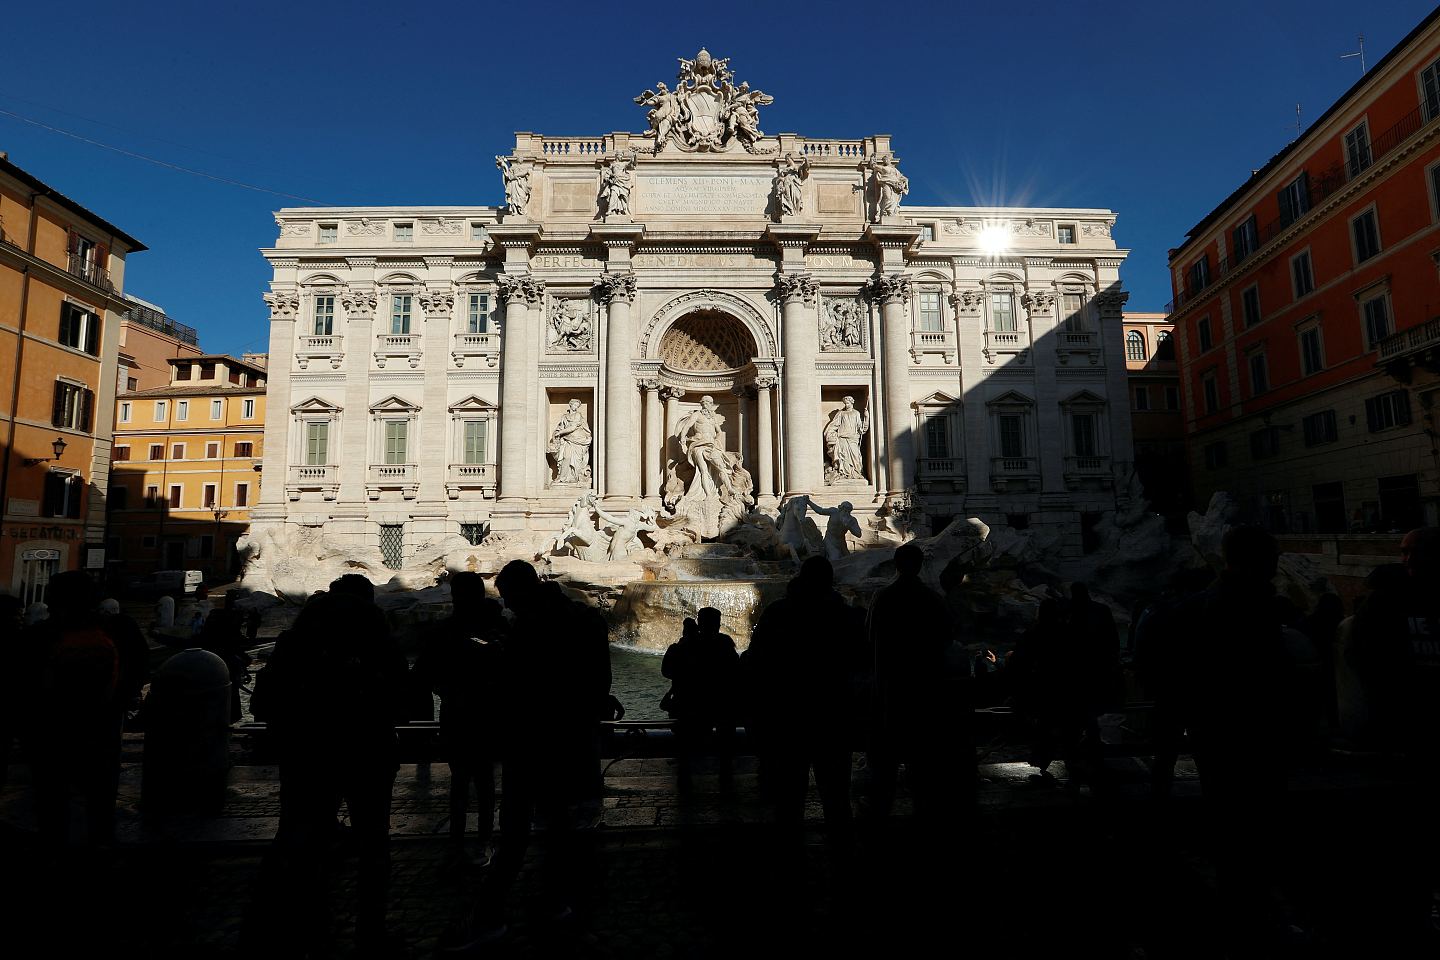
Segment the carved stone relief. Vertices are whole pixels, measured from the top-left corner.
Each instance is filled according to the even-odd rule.
[[[593,349],[594,321],[592,301],[588,299],[555,297],[552,301],[548,322],[548,346],[553,351],[588,352]]]
[[[671,90],[662,81],[633,99],[635,103],[650,108],[647,117],[655,143],[652,151],[658,154],[670,145],[687,152],[719,152],[736,143],[750,153],[765,153],[758,143],[764,135],[758,126],[758,107],[772,104],[775,99],[759,90],[752,90],[747,82],[734,85],[734,76],[728,68],[729,58],[715,59],[703,48],[693,60],[681,58],[675,89]]]
[[[837,298],[825,297],[819,330],[821,351],[845,351],[856,350],[862,347],[865,318],[865,305],[857,298]]]

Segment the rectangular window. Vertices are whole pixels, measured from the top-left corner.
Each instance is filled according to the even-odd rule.
[[[1437,163],[1430,167],[1428,173],[1430,180],[1431,195],[1432,201],[1432,215],[1438,220],[1440,220],[1440,163]]]
[[[1258,230],[1256,218],[1253,214],[1232,231],[1232,261],[1238,264],[1258,249]]]
[[[1312,500],[1317,532],[1329,534],[1339,534],[1348,532],[1348,519],[1345,508],[1343,482],[1336,481],[1312,486]]]
[[[1326,410],[1302,418],[1302,423],[1305,445],[1309,447],[1334,442],[1337,438],[1337,423],[1334,410]]]
[[[136,378],[130,377],[126,379],[126,390],[132,392],[138,390],[138,379]]]
[[[1244,324],[1247,329],[1257,325],[1262,321],[1258,285],[1253,285],[1242,292],[1241,299]]]
[[[1426,123],[1440,115],[1440,59],[1424,70],[1421,75],[1421,91],[1423,116]]]
[[[1148,411],[1150,408],[1149,398],[1150,396],[1148,386],[1136,386],[1134,389],[1134,409],[1137,411]]]
[[[187,381],[191,379],[191,364],[177,364],[174,368],[173,379],[176,381]]]
[[[62,301],[58,335],[58,341],[65,346],[98,356],[100,351],[100,320],[96,314],[86,310],[75,304]]]
[[[164,459],[164,448],[163,444],[151,444],[149,447],[149,454],[148,459],[152,461],[160,461]]]
[[[1369,432],[1377,432],[1397,426],[1408,425],[1411,421],[1407,390],[1401,389],[1388,392],[1366,400],[1367,425]]]
[[[182,443],[177,443],[171,445],[171,460],[184,460],[186,453],[186,446]]]
[[[486,524],[482,523],[465,523],[463,522],[459,524],[461,536],[471,545],[479,545],[482,541],[486,533]]]
[[[1005,414],[998,417],[1000,434],[1000,453],[1003,458],[1019,458],[1025,456],[1024,437],[1022,416],[1018,414]]]
[[[490,311],[488,294],[470,294],[468,301],[467,328],[466,332],[472,334],[482,334],[488,332]]]
[[[392,313],[391,334],[396,335],[410,334],[412,295],[394,295],[392,299]]]
[[[175,417],[175,421],[184,421],[188,420],[188,401],[184,400],[180,400],[176,402]]]
[[[1390,336],[1392,332],[1388,304],[1388,296],[1380,295],[1364,301],[1361,305],[1367,349],[1374,350],[1380,342]]]
[[[1165,388],[1165,409],[1172,411],[1178,410],[1180,406],[1180,396],[1179,387],[1168,385]]]
[[[220,442],[210,442],[206,444],[206,459],[218,459],[220,456]]]
[[[1064,328],[1068,332],[1077,333],[1087,331],[1085,304],[1084,295],[1077,293],[1063,293],[1061,297],[1061,306]]]
[[[1257,395],[1265,392],[1269,389],[1268,376],[1268,361],[1264,351],[1258,351],[1249,356],[1248,361],[1251,383],[1252,395]]]
[[[1209,317],[1204,317],[1199,320],[1197,324],[1197,337],[1200,351],[1204,352],[1213,348],[1213,340],[1211,328],[1211,322]]]
[[[166,401],[156,401],[154,405],[154,415],[153,419],[157,422],[166,422],[167,408]]]
[[[379,529],[379,538],[383,564],[389,569],[400,569],[403,561],[403,524],[380,524]]]
[[[1353,178],[1371,165],[1372,159],[1367,122],[1362,121],[1358,126],[1345,135],[1344,140],[1345,152],[1348,175]]]
[[[1310,254],[1307,250],[1292,258],[1291,266],[1294,295],[1296,299],[1304,296],[1315,289],[1315,285],[1311,262]]]
[[[255,415],[255,400],[252,398],[246,398],[242,400],[242,419],[253,419]]]
[[[990,295],[990,314],[991,330],[999,332],[1016,332],[1018,328],[1014,304],[1014,294],[1009,292],[1001,292]]]
[[[78,473],[50,470],[45,475],[43,489],[43,515],[49,517],[79,519],[82,512],[82,500],[87,486]]]
[[[217,399],[211,400],[210,413],[210,419],[213,421],[223,419],[223,400]]]
[[[920,224],[920,239],[922,242],[929,241],[933,241],[935,237],[933,224]]]
[[[314,321],[313,328],[315,336],[328,336],[333,334],[335,307],[335,297],[330,295],[315,297]]]
[[[950,456],[947,418],[940,416],[932,416],[925,420],[925,441],[926,457],[933,459],[944,459]]]
[[[1308,173],[1302,172],[1279,192],[1278,197],[1281,213],[1281,226],[1288,226],[1309,210],[1310,204],[1310,194],[1308,182]]]
[[[470,465],[486,464],[487,460],[488,428],[488,420],[466,420],[463,426],[463,440],[462,463]]]
[[[936,332],[943,330],[940,300],[940,292],[922,292],[919,296],[919,329],[923,331]]]
[[[253,441],[237,441],[234,446],[234,458],[249,458],[253,456]]]
[[[216,506],[216,484],[210,483],[203,484],[202,503],[203,507],[208,509]]]
[[[199,379],[209,381],[215,380],[216,364],[212,362],[208,362],[200,364],[200,374]]]
[[[1057,227],[1057,242],[1061,244],[1072,244],[1076,243],[1076,228],[1074,224],[1059,224]]]
[[[305,464],[314,466],[328,465],[328,443],[329,423],[324,421],[306,423],[306,433]]]
[[[404,223],[394,223],[394,238],[396,241],[407,242],[413,240],[413,223],[406,222]]]
[[[1074,455],[1078,457],[1094,457],[1098,455],[1098,449],[1096,433],[1096,416],[1091,413],[1084,413],[1071,415],[1073,449]]]
[[[1219,408],[1218,380],[1214,372],[1205,375],[1203,379],[1204,411],[1208,414],[1215,413]]]
[[[1380,240],[1378,232],[1378,222],[1375,209],[1372,207],[1352,220],[1351,226],[1357,264],[1372,258],[1380,252]]]
[[[181,507],[183,486],[176,484],[170,486],[168,504],[171,509],[177,509]]]
[[[404,420],[385,421],[383,426],[384,440],[383,463],[388,464],[407,464],[408,442],[408,428],[409,422]]]
[[[1206,445],[1204,451],[1205,465],[1207,469],[1217,469],[1226,465],[1228,460],[1226,443],[1222,441],[1217,441]]]
[[[328,224],[322,223],[318,229],[318,238],[320,244],[333,244],[338,242],[338,225],[333,223]]]
[[[237,507],[248,507],[248,483],[237,483],[235,486],[234,505]]]
[[[94,403],[94,393],[83,385],[58,380],[55,382],[52,403],[52,427],[89,431]]]
[[[473,241],[482,241],[486,239],[486,231],[483,224],[472,222],[470,225],[470,239]]]
[[[131,419],[131,414],[132,404],[129,402],[123,402],[119,404],[120,410],[120,415],[119,420],[123,423],[129,423]]]
[[[149,508],[153,508],[157,506],[159,502],[159,487],[155,485],[150,485],[146,487],[145,500],[145,506]]]
[[[1307,376],[1320,371],[1324,366],[1321,341],[1321,335],[1319,326],[1314,326],[1300,332],[1299,340],[1302,374]]]
[[[1250,433],[1251,458],[1260,459],[1268,458],[1279,454],[1279,427],[1265,427]]]
[[[131,452],[129,446],[117,446],[113,448],[112,460],[116,462],[124,462],[130,460]]]

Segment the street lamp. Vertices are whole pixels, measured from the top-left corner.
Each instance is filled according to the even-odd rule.
[[[57,437],[52,444],[53,456],[49,458],[26,458],[22,461],[25,466],[33,466],[38,464],[60,460],[67,445],[63,438]]]

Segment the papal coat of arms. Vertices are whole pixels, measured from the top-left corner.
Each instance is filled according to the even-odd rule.
[[[650,108],[648,117],[656,154],[672,144],[681,150],[699,152],[723,151],[738,142],[749,153],[764,153],[758,142],[764,135],[758,126],[758,107],[774,103],[773,98],[759,90],[752,90],[747,81],[736,85],[728,66],[729,58],[715,59],[703,48],[693,60],[681,58],[675,89],[671,90],[661,81],[634,99],[636,103]]]

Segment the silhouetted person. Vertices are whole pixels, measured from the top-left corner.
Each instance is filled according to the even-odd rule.
[[[22,738],[31,760],[37,797],[37,818],[42,841],[52,848],[62,848],[68,843],[69,799],[72,786],[84,795],[89,846],[109,844],[114,838],[114,811],[118,782],[122,723],[126,709],[134,702],[145,679],[145,648],[133,649],[136,638],[117,630],[112,634],[97,608],[100,599],[93,581],[82,571],[66,571],[51,578],[46,594],[50,617],[23,631],[17,651]]]
[[[19,639],[23,626],[24,606],[20,599],[12,595],[0,593],[0,649],[7,652],[0,660],[0,788],[7,782],[9,756],[22,716],[21,712],[23,681],[15,654],[19,647]]]
[[[1076,582],[1071,587],[1068,643],[1073,646],[1074,722],[1080,729],[1074,744],[1074,756],[1066,759],[1073,763],[1076,759],[1083,765],[1085,774],[1094,786],[1103,774],[1103,744],[1097,718],[1106,711],[1120,707],[1124,699],[1124,680],[1119,659],[1119,637],[1112,613],[1106,605],[1092,599],[1087,584]]]
[[[1318,598],[1315,608],[1302,622],[1301,628],[1311,641],[1318,660],[1318,674],[1317,695],[1319,699],[1319,708],[1329,729],[1333,729],[1338,721],[1335,673],[1336,647],[1339,626],[1345,618],[1344,603],[1338,595],[1327,593]]]
[[[710,752],[718,752],[722,763],[722,776],[728,774],[739,694],[739,658],[733,638],[720,632],[721,616],[717,608],[705,607],[698,611],[696,620],[685,620],[686,629],[680,641],[669,646],[662,661],[662,675],[672,681],[669,712],[674,720],[680,756],[680,770],[683,784],[694,756]]]
[[[254,921],[276,924],[269,932],[282,944],[316,950],[325,949],[330,923],[324,870],[340,803],[345,802],[360,863],[357,888],[356,941],[360,950],[384,954],[394,946],[384,927],[389,877],[389,819],[392,788],[398,764],[395,730],[407,664],[385,625],[383,614],[364,598],[369,592],[347,576],[309,600],[291,628],[278,638],[272,657],[258,675],[250,707],[256,718],[268,724],[279,756],[281,785],[280,824],[258,886]]]
[[[495,761],[499,759],[504,660],[504,623],[499,603],[485,595],[484,579],[476,572],[457,572],[449,578],[454,612],[428,632],[413,672],[426,691],[440,696],[440,736],[451,774],[450,817],[451,863],[483,863],[494,825],[495,803]],[[470,788],[473,784],[478,802],[478,835],[481,853],[472,861],[464,851]]]
[[[863,613],[850,606],[832,588],[833,569],[824,557],[807,558],[783,597],[768,606],[753,630],[751,642],[741,660],[750,702],[749,728],[758,744],[762,789],[773,807],[777,823],[787,829],[802,826],[810,769],[813,768],[827,826],[837,838],[847,836],[852,819],[849,794],[854,716],[853,677],[864,643]]]
[[[955,679],[948,676],[948,653],[952,643],[952,623],[944,600],[919,578],[924,556],[919,547],[910,542],[897,548],[894,557],[897,575],[894,581],[876,593],[868,617],[869,644],[873,651],[874,703],[867,763],[871,776],[869,814],[878,819],[888,816],[894,799],[899,763],[904,763],[917,818],[935,819],[956,800],[953,792],[963,771],[952,758],[969,748],[968,729],[961,721],[968,710]]]
[[[1047,768],[1056,758],[1068,757],[1083,728],[1076,720],[1077,710],[1074,680],[1075,660],[1073,640],[1068,631],[1065,606],[1060,600],[1048,599],[1041,602],[1035,623],[1025,631],[1006,663],[1005,672],[1011,688],[1013,705],[1029,729],[1031,747],[1029,761],[1038,771],[1030,778],[1035,781],[1054,782]]]
[[[505,935],[507,897],[522,868],[533,817],[543,826],[543,916],[558,922],[572,915],[575,882],[585,865],[579,830],[592,825],[598,813],[602,786],[598,724],[613,715],[607,625],[598,612],[568,599],[554,582],[541,583],[532,564],[519,560],[508,563],[495,580],[497,589],[514,618],[507,633],[503,743],[503,784],[499,844],[473,913],[449,938],[445,951],[464,952]]]
[[[251,657],[247,649],[240,616],[237,610],[228,604],[209,614],[193,644],[217,655],[224,661],[229,672],[231,687],[230,719],[232,723],[242,719],[241,687],[249,676]]]

